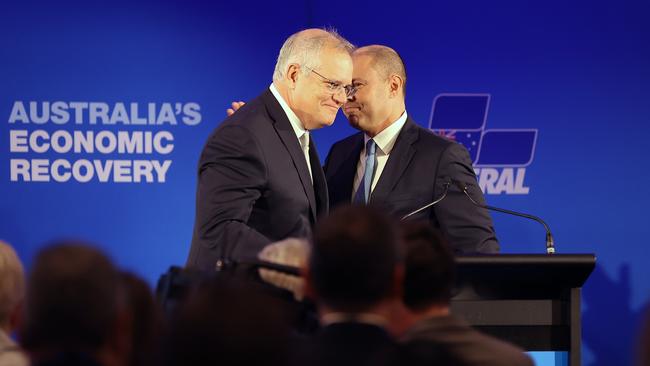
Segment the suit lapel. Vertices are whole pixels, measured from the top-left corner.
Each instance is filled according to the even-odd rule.
[[[399,180],[402,174],[407,167],[415,152],[413,144],[418,138],[418,134],[417,127],[413,121],[409,117],[400,132],[386,164],[374,190],[373,191],[370,200],[371,203],[380,203],[385,201],[395,185]]]
[[[312,172],[314,192],[316,197],[316,206],[317,216],[319,217],[327,215],[329,210],[329,201],[327,185],[325,176],[321,165],[319,156],[315,145],[312,139],[310,137],[310,146],[309,150],[311,167]]]
[[[302,186],[309,202],[312,216],[312,222],[315,222],[317,215],[317,205],[313,187],[306,161],[295,132],[286,114],[271,92],[268,89],[263,95],[264,101],[268,111],[274,122],[274,127],[277,133],[288,152],[299,175]],[[322,171],[319,163],[318,170]],[[311,173],[315,173],[313,168]]]
[[[363,149],[364,133],[359,133],[354,135],[354,139],[349,150],[344,153],[344,158],[340,165],[334,173],[328,183],[331,184],[330,191],[335,192],[337,197],[333,197],[337,204],[341,202],[344,204],[350,204],[352,199],[354,180],[357,170],[357,166],[362,148]]]

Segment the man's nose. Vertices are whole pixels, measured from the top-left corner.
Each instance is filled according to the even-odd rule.
[[[332,95],[332,97],[341,107],[347,100],[347,98],[346,93],[344,89],[339,89],[341,90],[337,90],[337,92]]]

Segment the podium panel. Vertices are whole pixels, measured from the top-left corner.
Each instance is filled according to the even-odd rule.
[[[501,254],[497,255],[457,256],[457,278],[455,292],[451,304],[452,312],[463,317],[478,330],[518,345],[528,351],[569,351],[569,365],[576,366],[581,364],[581,306],[581,288],[595,267],[596,257],[592,254],[568,254],[542,255]]]

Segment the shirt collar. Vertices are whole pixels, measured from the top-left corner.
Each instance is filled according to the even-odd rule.
[[[296,135],[299,139],[308,131],[304,128],[302,123],[297,116],[289,106],[286,102],[273,83],[272,83],[269,88],[271,92],[276,99],[279,103],[287,116]]]
[[[377,146],[381,151],[385,155],[389,155],[392,150],[396,141],[398,135],[406,121],[407,117],[407,112],[405,111],[399,118],[378,134],[373,138]],[[364,144],[367,144],[367,141],[371,139],[370,137],[364,134]]]

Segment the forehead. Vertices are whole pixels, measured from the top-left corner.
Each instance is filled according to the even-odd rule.
[[[353,66],[351,57],[347,52],[340,50],[330,48],[326,48],[321,51],[320,58],[320,65],[318,68],[321,72],[325,76],[333,80],[345,83],[351,83]]]
[[[352,58],[353,60],[353,77],[366,79],[371,77],[376,76],[376,71],[374,67],[373,57],[369,55],[365,54],[353,54]]]

